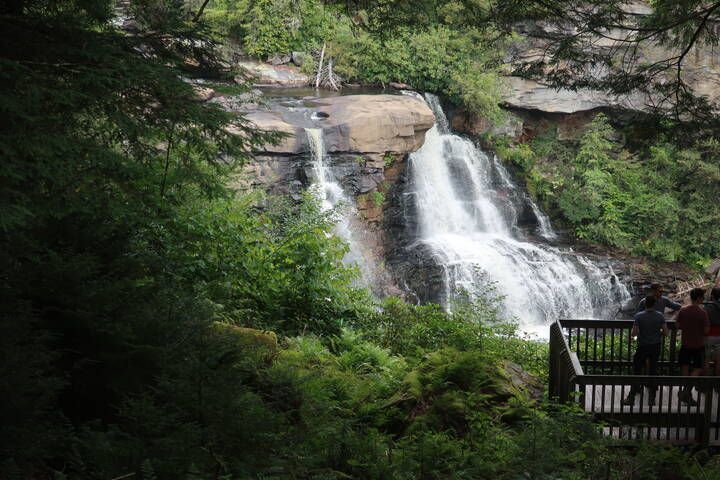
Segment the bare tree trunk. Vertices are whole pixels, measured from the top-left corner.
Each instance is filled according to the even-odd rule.
[[[325,42],[322,47],[321,54],[318,68],[318,72],[316,77],[315,88],[318,89],[321,81],[323,67],[324,57],[326,46]]]
[[[339,90],[339,88],[335,81],[334,75],[333,72],[333,62],[331,57],[328,61],[328,82],[333,90]]]

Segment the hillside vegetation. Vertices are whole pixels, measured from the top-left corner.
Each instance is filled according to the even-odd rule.
[[[598,114],[577,140],[559,140],[555,128],[549,128],[541,132],[527,144],[513,145],[502,139],[495,139],[501,156],[517,165],[524,176],[529,189],[578,238],[642,256],[671,261],[681,261],[697,267],[704,267],[720,254],[720,213],[715,206],[720,195],[720,148],[714,139],[687,145],[680,145],[641,129],[614,129],[604,114]]]

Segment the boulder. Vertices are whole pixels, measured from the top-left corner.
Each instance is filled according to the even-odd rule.
[[[193,89],[195,93],[196,98],[198,101],[205,102],[210,100],[214,97],[216,93],[213,89],[209,87],[205,87],[197,85],[193,85]]]
[[[301,67],[306,62],[308,58],[308,54],[305,52],[292,52],[291,57],[292,57],[292,61],[296,66]]]
[[[214,350],[211,354],[217,363],[229,363],[250,358],[260,361],[270,362],[277,354],[279,349],[277,336],[274,332],[242,327],[216,321],[207,333],[208,339],[212,341]]]
[[[349,95],[312,99],[317,116],[322,117],[323,134],[327,153],[351,152],[356,153],[375,154],[398,153],[402,154],[414,152],[422,146],[426,131],[430,129],[434,123],[434,115],[425,102],[420,98],[404,95]],[[299,154],[309,151],[303,124],[294,121],[298,118],[280,109],[264,111],[257,110],[246,114],[246,118],[263,130],[283,132],[289,135],[281,140],[277,145],[265,145],[260,151],[285,154]]]
[[[707,267],[706,272],[710,276],[713,281],[713,286],[715,287],[720,286],[720,258],[716,259]]]
[[[274,54],[274,55],[270,57],[267,59],[267,63],[268,63],[275,66],[279,65],[283,65],[287,64],[292,60],[292,56],[289,54],[282,55],[278,54]]]
[[[255,111],[245,115],[246,119],[262,130],[277,132],[284,134],[283,138],[280,138],[276,144],[268,143],[261,148],[261,151],[266,152],[289,154],[297,154],[305,152],[308,150],[304,129],[285,120],[280,113],[271,111]]]
[[[463,108],[460,108],[454,112],[451,120],[452,128],[457,131],[471,135],[478,136],[489,133],[495,136],[504,136],[516,140],[523,134],[523,123],[522,119],[510,112],[505,112],[505,118],[500,122],[495,123],[483,116],[469,111]]]
[[[398,90],[412,90],[411,86],[405,83],[395,82],[391,82],[387,85],[391,88]]]
[[[422,99],[406,95],[350,95],[317,99],[318,111],[328,114],[323,127],[328,152],[403,153],[410,153],[420,148],[424,142],[425,132],[433,126],[435,118],[431,110]]]
[[[300,87],[308,85],[311,79],[296,67],[287,65],[271,65],[249,61],[242,61],[237,64],[252,75],[256,86],[275,87]],[[235,78],[237,83],[245,83],[246,78],[244,75],[240,75]]]
[[[537,400],[541,400],[544,392],[544,385],[537,377],[529,373],[519,365],[506,359],[502,364],[502,373],[507,378],[508,382],[507,386],[508,390],[516,394],[524,393],[532,399]]]
[[[213,103],[217,103],[225,110],[238,113],[244,113],[249,111],[258,109],[263,103],[264,99],[262,90],[254,89],[238,95],[224,95],[216,96],[210,100]]]

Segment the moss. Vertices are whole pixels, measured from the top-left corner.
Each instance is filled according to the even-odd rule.
[[[381,207],[385,200],[385,195],[381,192],[377,191],[373,191],[371,195],[372,200],[375,207]]]

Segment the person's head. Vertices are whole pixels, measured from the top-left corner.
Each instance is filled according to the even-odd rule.
[[[646,310],[653,310],[657,300],[655,296],[651,294],[652,295],[648,295],[645,299],[645,306]]]
[[[651,294],[655,296],[655,298],[659,299],[662,297],[663,293],[663,289],[662,284],[658,283],[654,283],[650,285]]]
[[[711,298],[713,301],[720,302],[720,287],[714,287],[711,291]]]
[[[705,294],[705,290],[701,288],[693,288],[690,293],[690,297],[693,304],[703,303],[701,302],[704,300]]]

